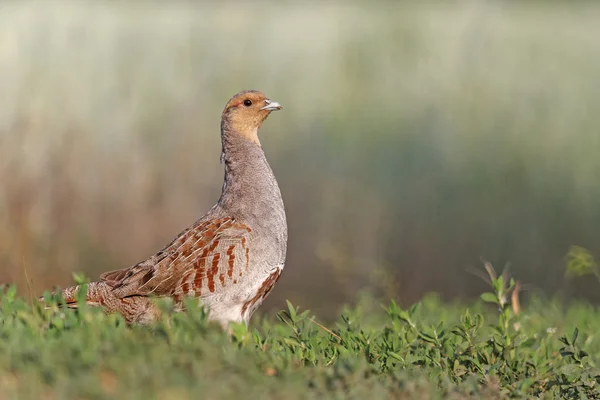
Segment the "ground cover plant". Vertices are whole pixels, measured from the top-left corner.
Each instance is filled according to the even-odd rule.
[[[591,254],[600,254],[599,108],[600,2],[506,1],[355,2],[85,2],[35,1],[1,3],[0,25],[0,283],[7,283],[0,292],[0,398],[160,399],[233,398],[598,398],[599,327],[600,269]],[[230,336],[206,321],[206,313],[191,303],[186,315],[170,315],[170,304],[164,303],[165,319],[152,327],[126,326],[121,318],[84,307],[77,311],[60,309],[56,298],[46,311],[34,299],[47,288],[70,285],[73,270],[91,276],[132,265],[164,245],[215,202],[222,186],[218,116],[230,95],[244,88],[259,88],[280,101],[286,108],[260,135],[283,192],[291,232],[285,273],[248,328],[238,325]],[[463,273],[482,257],[512,264],[516,276],[537,290],[522,291],[506,277],[493,277],[490,292],[478,278]],[[581,244],[567,255],[569,280],[565,278],[565,255],[572,244]],[[441,296],[422,296],[432,290]]]
[[[257,317],[248,329],[245,325],[233,326],[231,336],[208,321],[204,310],[189,301],[187,314],[170,314],[170,303],[161,303],[165,317],[153,327],[126,326],[123,319],[85,306],[76,311],[60,308],[60,300],[46,295],[51,304],[45,311],[38,302],[17,296],[14,286],[5,288],[0,301],[0,397],[5,398],[203,398],[231,398],[236,395],[251,398],[386,398],[515,398],[535,396],[545,398],[599,398],[600,372],[596,365],[600,357],[600,343],[596,335],[600,328],[600,313],[587,303],[565,304],[559,300],[550,301],[535,297],[521,310],[509,301],[517,284],[505,276],[491,277],[492,292],[482,294],[481,301],[469,305],[443,303],[435,296],[430,296],[406,310],[392,301],[384,307],[365,294],[354,307],[345,308],[336,322],[320,323],[310,312],[288,303],[287,308],[277,314],[277,319]]]

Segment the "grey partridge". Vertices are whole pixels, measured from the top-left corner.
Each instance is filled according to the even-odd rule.
[[[209,310],[209,318],[226,326],[230,322],[248,322],[253,313],[269,293],[279,278],[284,266],[287,243],[287,228],[285,211],[279,187],[259,141],[258,132],[261,125],[271,112],[283,108],[258,91],[249,90],[238,93],[228,101],[221,118],[222,161],[225,171],[221,196],[215,205],[201,218],[181,233],[164,248],[149,258],[131,267],[102,274],[99,281],[88,284],[86,301],[89,305],[103,307],[107,313],[117,312],[122,314],[128,323],[151,323],[161,315],[151,297],[171,297],[177,305],[182,305],[185,297],[194,297]],[[80,286],[73,286],[62,291],[66,306],[77,308],[76,296]]]

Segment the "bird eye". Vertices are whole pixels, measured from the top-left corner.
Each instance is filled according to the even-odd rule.
[[[244,104],[247,108],[248,107],[252,105],[252,101],[248,99],[244,100]]]

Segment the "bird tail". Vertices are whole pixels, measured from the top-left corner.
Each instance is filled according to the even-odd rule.
[[[102,307],[104,312],[108,314],[118,312],[123,316],[128,324],[136,323],[145,324],[152,323],[158,320],[161,316],[161,310],[154,304],[150,298],[143,296],[134,296],[122,298],[115,296],[111,286],[102,281],[100,282],[94,282],[84,285],[73,286],[62,290],[61,293],[64,300],[63,306],[74,309],[78,308],[78,301],[80,291],[86,288],[85,299],[86,304],[93,307]],[[42,296],[39,301],[45,301]],[[46,309],[51,308],[46,305]]]
[[[108,286],[102,282],[93,282],[83,285],[78,285],[66,288],[61,291],[61,295],[64,302],[63,306],[70,308],[78,308],[78,301],[80,290],[87,290],[85,295],[86,303],[91,306],[103,306],[106,302],[106,298],[112,295]],[[39,300],[44,301],[44,297],[40,297]]]

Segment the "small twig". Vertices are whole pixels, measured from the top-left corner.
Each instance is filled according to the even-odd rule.
[[[489,261],[485,261],[484,264],[484,266],[491,280],[492,281],[496,279],[497,277],[496,271],[495,270],[492,265]]]
[[[29,277],[28,276],[26,265],[25,257],[23,255],[22,260],[22,265],[26,281],[27,284],[30,297],[30,304],[33,309],[34,306],[34,300],[33,293]]]
[[[314,320],[314,316],[312,319],[308,319],[312,322],[327,332],[331,335],[335,337],[341,342],[342,340],[340,336],[336,334],[332,331],[326,327]]]
[[[518,315],[520,311],[521,306],[520,308],[519,294],[521,289],[521,285],[519,281],[516,281],[515,286],[511,295],[511,304],[515,315]]]
[[[483,280],[484,282],[490,286],[492,286],[492,282],[490,279],[489,275],[487,275],[483,272],[481,270],[470,267],[469,266],[466,270],[466,271],[479,278]]]

